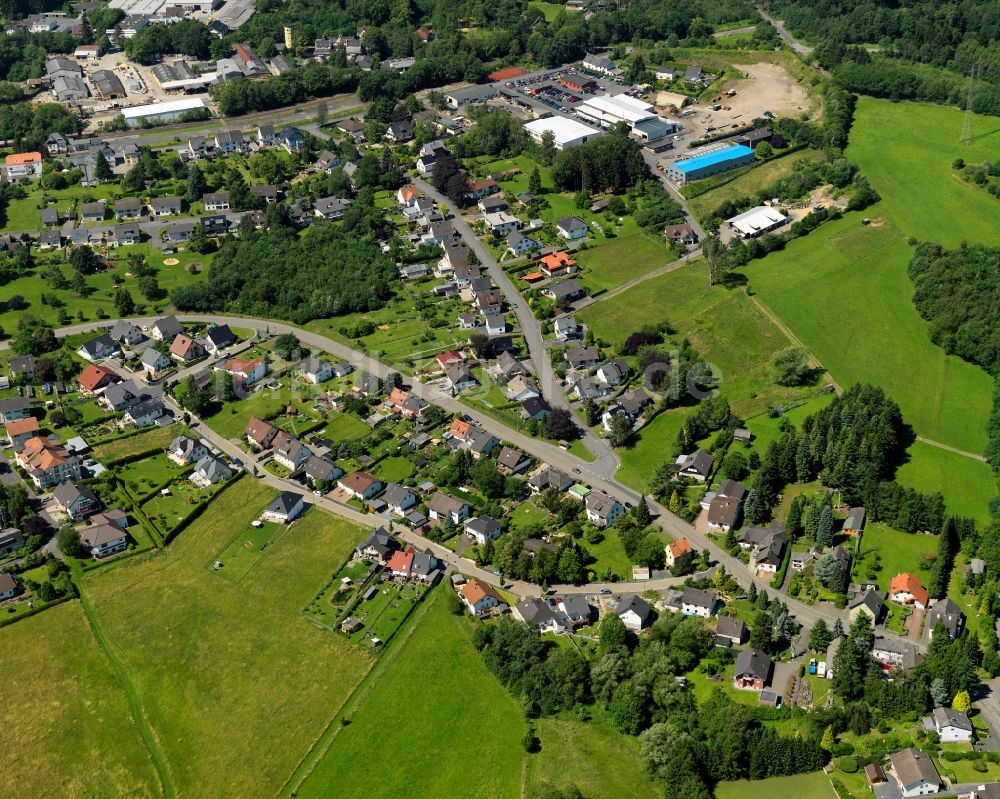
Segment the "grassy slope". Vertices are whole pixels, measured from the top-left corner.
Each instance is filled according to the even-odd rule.
[[[982,525],[989,521],[987,502],[995,492],[996,480],[987,464],[918,441],[907,451],[908,461],[898,469],[897,478],[901,483],[925,492],[941,492],[946,498],[949,511],[976,519]]]
[[[850,214],[790,244],[786,249],[750,265],[747,270],[753,290],[804,341],[843,387],[864,380],[879,384],[900,404],[907,422],[921,435],[968,451],[981,452],[985,444],[985,425],[991,403],[991,381],[983,370],[946,354],[929,340],[926,324],[912,307],[912,288],[906,270],[911,251],[898,229],[884,217],[879,228],[861,226],[859,214]],[[878,205],[867,213],[878,218],[882,208]]]
[[[537,730],[542,743],[541,753],[531,756],[528,766],[528,779],[531,786],[542,781],[560,788],[576,785],[584,796],[608,799],[653,799],[662,795],[662,788],[648,777],[639,749],[638,739],[622,735],[596,722],[588,723],[562,718],[539,720]]]
[[[892,578],[901,572],[911,572],[917,575],[926,586],[929,576],[928,570],[921,567],[924,554],[934,554],[938,545],[936,536],[918,534],[912,535],[890,528],[880,523],[868,523],[861,540],[860,557],[856,560],[857,566],[854,571],[854,577],[856,582],[867,581],[867,574],[865,553],[874,550],[879,553],[881,568],[877,581],[881,590],[887,591]],[[853,540],[846,543],[853,545]]]
[[[996,200],[975,187],[952,176],[951,164],[958,156],[971,164],[995,159],[1000,140],[996,118],[981,116],[973,117],[973,145],[960,144],[964,113],[958,109],[927,104],[891,102],[862,97],[858,103],[847,156],[859,165],[883,199],[882,207],[904,234],[923,240],[933,240],[949,247],[957,247],[963,240],[973,243],[1000,245],[1000,228],[997,224],[998,205]]]
[[[158,780],[129,711],[126,699],[91,633],[79,603],[73,601],[0,630],[0,644],[4,648],[4,678],[11,691],[8,701],[0,703],[0,751],[4,751],[4,766],[0,771],[0,796],[159,796]]]
[[[781,777],[758,781],[740,781],[720,783],[716,789],[717,799],[771,799],[775,797],[796,797],[796,799],[835,799],[836,795],[828,778],[825,774],[818,772],[787,777]]]
[[[469,642],[469,622],[448,614],[443,601],[443,587],[433,595],[428,613],[389,671],[375,687],[348,726],[342,729],[324,759],[298,792],[298,797],[387,797],[480,795],[500,798],[520,796],[522,753],[520,741],[525,729],[517,704],[490,674]]]
[[[368,668],[367,657],[338,638],[307,625],[298,612],[347,555],[361,531],[313,508],[251,571],[238,587],[207,568],[225,541],[263,507],[274,492],[246,479],[224,492],[164,555],[90,577],[85,584],[99,619],[139,692],[168,761],[178,796],[248,796],[274,793]]]

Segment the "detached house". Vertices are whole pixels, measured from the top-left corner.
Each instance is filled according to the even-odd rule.
[[[603,492],[593,491],[586,496],[585,504],[587,519],[599,529],[610,527],[624,511],[624,507],[615,499]]]
[[[558,235],[567,240],[575,240],[583,238],[587,235],[588,229],[586,222],[582,219],[575,216],[571,216],[556,221],[555,225]]]
[[[497,470],[506,476],[520,473],[530,465],[531,460],[528,456],[516,449],[508,446],[503,446],[500,451],[497,457]]]
[[[178,334],[172,343],[170,349],[171,356],[181,362],[186,364],[198,360],[207,356],[207,353],[203,345],[198,341],[184,334]]]
[[[382,498],[391,512],[397,516],[405,516],[407,511],[416,505],[418,500],[417,496],[413,490],[408,487],[393,483],[388,485]]]
[[[705,482],[711,473],[713,464],[712,456],[700,449],[688,455],[682,455],[677,460],[678,474],[683,477],[688,477],[700,482]]]
[[[942,624],[950,639],[954,639],[960,635],[964,624],[964,616],[959,606],[953,600],[945,598],[934,601],[926,615],[924,624],[925,634],[928,640],[933,639],[934,631],[938,624]]]
[[[278,430],[272,442],[273,456],[274,460],[289,470],[294,471],[304,464],[313,453],[302,443],[282,430]]]
[[[369,536],[359,543],[354,553],[355,560],[373,561],[385,564],[397,549],[397,543],[384,528],[378,528],[373,530]]]
[[[338,487],[353,498],[363,501],[373,498],[382,488],[382,483],[376,478],[365,472],[355,472],[338,479]]]
[[[202,443],[188,436],[181,435],[174,438],[168,447],[167,454],[168,459],[179,465],[183,466],[197,461],[209,454],[207,447]]]
[[[183,332],[183,328],[175,316],[167,316],[156,320],[150,328],[150,336],[154,339],[160,341],[172,341],[179,334]]]
[[[95,361],[104,360],[112,357],[120,353],[118,345],[109,335],[105,333],[83,343],[76,351],[79,356],[84,359],[90,361]]]
[[[57,485],[53,493],[53,497],[57,503],[69,517],[72,521],[78,521],[100,510],[101,504],[97,497],[87,488],[71,481],[67,481]]]
[[[217,354],[222,350],[236,343],[237,339],[228,325],[215,325],[208,328],[204,337],[203,342],[207,351],[213,354]]]
[[[893,601],[905,605],[912,605],[918,609],[925,609],[928,604],[928,591],[913,573],[906,572],[899,574],[892,578],[889,591],[889,598]]]
[[[487,540],[495,539],[499,537],[501,533],[501,527],[498,521],[488,516],[480,516],[466,521],[464,527],[465,533],[475,540],[479,545],[485,545]]]
[[[681,599],[681,611],[683,615],[694,615],[704,618],[709,618],[715,614],[720,602],[715,592],[688,587],[683,592]]]
[[[733,683],[734,687],[738,689],[763,690],[770,682],[773,671],[773,662],[764,652],[751,648],[740,651],[734,664]]]
[[[83,371],[77,381],[79,390],[83,393],[90,394],[96,394],[109,385],[120,381],[118,374],[109,368],[100,365],[90,364]]]
[[[159,419],[165,415],[165,409],[162,401],[158,398],[145,398],[129,407],[125,412],[121,424],[123,426],[134,426],[138,428],[143,428],[156,424]]]
[[[678,559],[683,556],[689,554],[693,554],[694,550],[686,537],[672,541],[665,546],[665,560],[668,568],[672,568]]]
[[[202,201],[206,212],[224,212],[230,210],[230,197],[229,192],[213,192],[202,194]]]
[[[263,379],[267,372],[267,365],[260,359],[253,359],[249,360],[237,358],[231,358],[224,364],[223,369],[246,387],[253,385]]]
[[[228,479],[232,476],[232,471],[226,463],[215,457],[207,455],[199,459],[194,470],[189,479],[196,485],[203,488]]]
[[[313,384],[318,384],[327,381],[333,377],[333,368],[331,364],[324,360],[311,356],[300,363],[299,368],[299,373],[309,382]]]
[[[16,461],[39,490],[68,481],[78,481],[81,476],[80,462],[76,455],[71,455],[57,437],[53,436],[46,437],[36,436],[24,442],[24,447],[16,456]]]
[[[304,499],[301,495],[286,491],[279,494],[265,509],[261,515],[261,520],[282,524],[289,523],[302,514],[305,509]]]
[[[974,729],[972,723],[966,714],[949,708],[938,707],[933,710],[931,717],[935,728],[939,736],[941,743],[953,743],[957,742],[966,743],[973,741]]]
[[[655,614],[649,603],[638,595],[632,594],[622,597],[614,609],[614,613],[619,616],[626,628],[631,631],[638,633],[650,626],[655,619]]]
[[[449,520],[456,526],[462,523],[469,515],[470,509],[467,502],[457,499],[439,491],[433,495],[427,504],[430,519],[443,522]]]
[[[126,531],[127,517],[120,512],[103,520],[99,520],[95,517],[88,526],[84,527],[79,533],[82,544],[89,550],[94,559],[101,559],[125,551],[128,544],[128,535]]]
[[[153,216],[159,218],[161,217],[180,214],[182,209],[182,205],[180,197],[174,197],[152,198],[150,202],[150,208]]]
[[[507,608],[506,602],[492,587],[476,578],[470,578],[461,589],[460,594],[463,601],[473,615],[482,616],[494,611],[501,611]]]
[[[245,436],[252,447],[259,450],[266,449],[270,447],[279,429],[265,421],[255,418],[251,418],[245,430]]]
[[[940,791],[940,777],[930,757],[923,751],[913,748],[909,748],[890,755],[891,769],[903,797],[905,798],[935,794]]]
[[[141,358],[141,364],[149,379],[153,379],[165,370],[170,369],[173,365],[172,361],[153,347],[147,347]]]

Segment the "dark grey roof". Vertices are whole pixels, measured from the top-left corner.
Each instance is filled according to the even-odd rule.
[[[488,516],[481,516],[470,520],[465,523],[465,528],[471,532],[485,536],[500,528],[498,521]]]
[[[283,491],[265,508],[269,512],[283,514],[289,514],[302,499],[300,495],[293,492]]]
[[[383,499],[390,507],[400,507],[406,501],[407,495],[415,496],[414,492],[410,488],[394,483],[387,487],[383,495]]]
[[[81,497],[97,502],[97,498],[89,489],[84,486],[80,486],[71,481],[66,481],[58,485],[53,492],[53,496],[60,505],[67,507]]]
[[[681,464],[681,471],[689,470],[706,477],[711,471],[713,463],[712,456],[703,450],[699,449],[687,457],[686,461]]]
[[[93,356],[104,349],[116,349],[118,344],[106,333],[82,343],[80,348],[89,355]]]
[[[640,618],[643,626],[652,620],[654,614],[652,608],[646,600],[635,594],[624,596],[615,608],[616,615],[621,616],[631,610],[637,614]]]
[[[717,598],[715,592],[696,588],[688,586],[684,590],[682,596],[682,604],[692,605],[698,607],[710,609],[716,604]]]
[[[216,347],[223,347],[228,346],[236,341],[236,337],[231,330],[228,325],[223,324],[208,328],[205,337]]]
[[[366,549],[373,549],[384,557],[396,549],[396,542],[384,528],[376,528],[363,541],[358,544],[357,551],[362,551]]]
[[[937,727],[952,726],[971,733],[973,729],[972,723],[966,714],[950,708],[942,707],[938,707],[933,710],[932,716]]]
[[[734,668],[734,675],[739,676],[749,675],[766,681],[770,678],[773,667],[771,659],[762,651],[750,648],[741,651],[737,656]]]
[[[148,415],[149,414],[162,413],[164,408],[163,403],[159,398],[147,398],[129,407],[126,412],[133,419]]]
[[[960,630],[963,622],[963,614],[960,607],[953,601],[949,599],[943,599],[934,603],[928,611],[926,617],[925,626],[929,636],[940,621],[948,631],[950,637],[956,636]]]
[[[747,629],[745,623],[738,618],[731,616],[719,616],[717,622],[716,631],[716,635],[740,641],[746,635]]]

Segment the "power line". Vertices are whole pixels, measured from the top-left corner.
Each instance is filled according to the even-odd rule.
[[[961,143],[967,145],[971,145],[972,141],[972,127],[973,103],[976,87],[978,82],[981,78],[982,68],[982,57],[981,54],[976,64],[971,68],[967,96],[966,108],[963,123],[963,129],[961,137]]]

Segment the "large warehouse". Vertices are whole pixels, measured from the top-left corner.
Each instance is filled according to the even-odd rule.
[[[136,127],[144,123],[155,123],[175,120],[190,112],[207,109],[201,98],[183,98],[180,99],[127,108],[123,109],[123,115],[127,127]]]
[[[578,115],[603,127],[609,127],[623,121],[628,124],[633,134],[646,141],[653,141],[675,132],[681,127],[678,123],[660,118],[652,105],[624,94],[608,96],[590,98],[574,108]]]
[[[768,206],[758,206],[727,220],[727,224],[741,239],[754,238],[776,229],[788,222],[789,218],[776,209]]]
[[[748,147],[739,145],[713,151],[697,157],[676,162],[667,166],[666,170],[667,178],[680,184],[692,182],[755,162],[754,150]]]
[[[599,130],[575,120],[557,116],[547,118],[534,120],[525,124],[525,128],[535,141],[541,142],[545,133],[550,131],[553,135],[553,143],[556,149],[560,150],[569,149],[583,144],[604,134]]]

